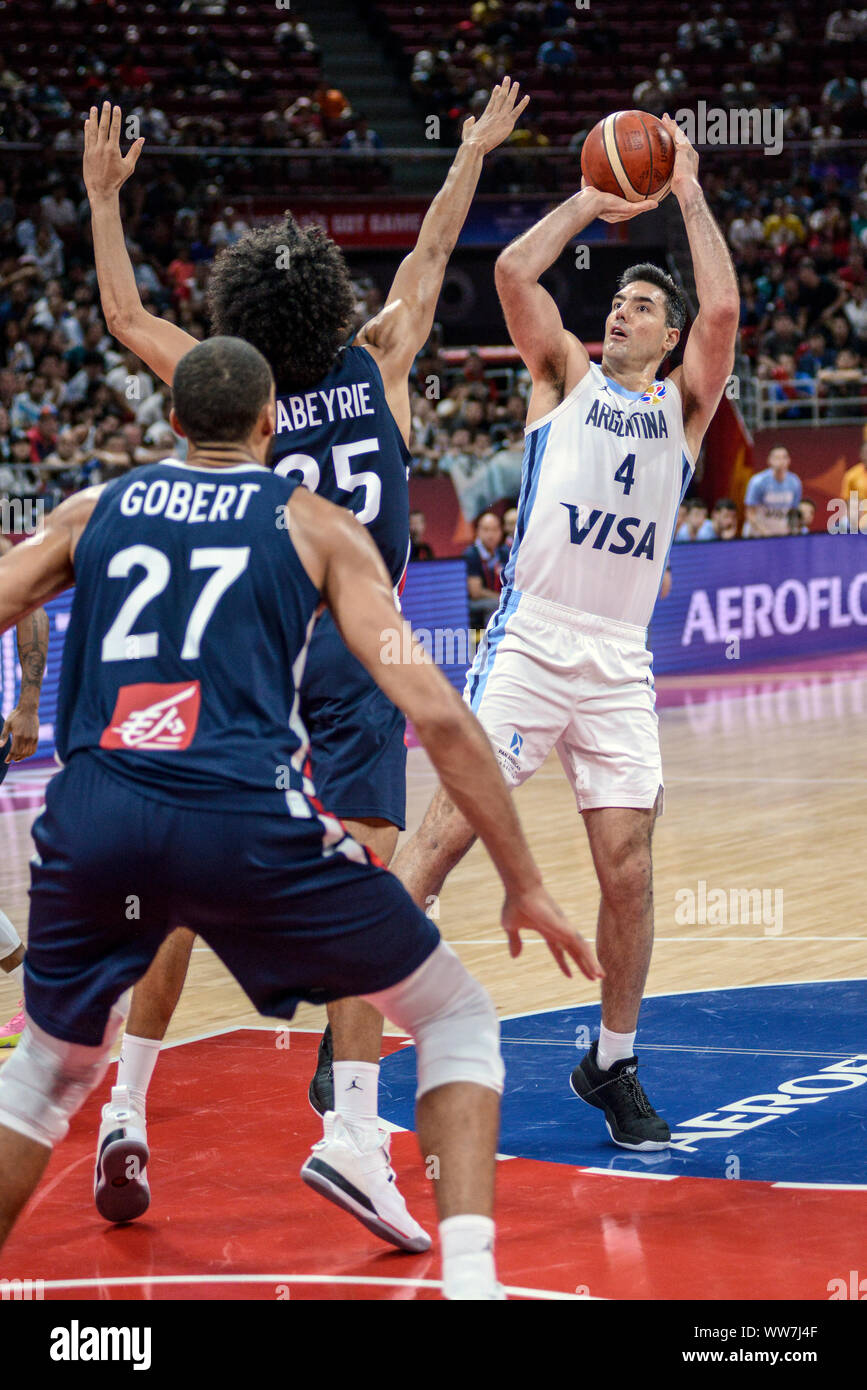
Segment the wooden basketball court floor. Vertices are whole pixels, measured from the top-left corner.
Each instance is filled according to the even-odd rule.
[[[437,924],[465,963],[491,991],[503,1021],[507,1079],[498,1181],[498,1254],[502,1280],[517,1298],[830,1298],[840,1279],[867,1294],[867,1067],[865,853],[867,822],[867,654],[716,676],[658,680],[667,803],[654,840],[656,942],[637,1047],[645,1086],[675,1129],[676,1151],[634,1156],[610,1145],[600,1117],[569,1095],[568,1074],[598,1022],[598,991],[581,977],[566,981],[538,938],[527,937],[521,959],[511,962],[497,921],[502,897],[494,869],[478,845],[445,885]],[[46,1298],[155,1299],[418,1299],[439,1295],[437,1255],[407,1256],[391,1250],[300,1183],[297,1170],[321,1129],[305,1098],[325,1011],[302,1006],[288,1033],[258,1016],[214,955],[200,944],[149,1095],[152,1208],[132,1227],[107,1227],[91,1207],[92,1159],[99,1112],[111,1078],[82,1111],[0,1261],[0,1277],[42,1280]],[[518,810],[549,887],[585,935],[593,936],[598,896],[585,836],[555,756],[517,794]],[[25,935],[30,828],[50,769],[25,765],[9,774],[0,803],[0,904]],[[391,1034],[384,1046],[382,1112],[395,1126],[393,1154],[403,1190],[417,1217],[435,1231],[433,1189],[411,1133],[412,1057],[404,1039]],[[409,824],[417,825],[436,782],[424,750],[409,749]],[[12,987],[0,982],[0,1013],[5,1019],[17,1003]]]

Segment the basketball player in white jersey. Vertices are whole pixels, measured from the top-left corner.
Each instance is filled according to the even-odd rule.
[[[631,203],[587,186],[506,249],[496,263],[497,286],[511,336],[532,376],[518,520],[499,609],[491,618],[468,678],[465,696],[488,733],[508,784],[518,787],[556,749],[583,818],[601,891],[596,950],[604,970],[601,1032],[570,1079],[574,1093],[603,1111],[611,1139],[629,1149],[661,1149],[670,1142],[670,1127],[653,1109],[636,1075],[635,1036],[653,940],[651,839],[655,818],[662,808],[662,776],[652,671],[645,633],[663,577],[680,500],[692,475],[696,457],[731,370],[739,315],[737,284],[729,253],[697,181],[698,155],[669,117],[664,122],[677,147],[671,191],[679,201],[689,241],[700,308],[678,367],[662,382],[658,368],[679,341],[686,319],[684,300],[670,276],[653,265],[634,266],[622,275],[605,326],[601,368],[592,363],[583,344],[564,327],[557,305],[538,280],[575,236],[597,217],[610,222],[627,220],[657,204]],[[398,855],[393,868],[419,903],[427,902],[474,841],[468,824],[440,788],[419,830]]]

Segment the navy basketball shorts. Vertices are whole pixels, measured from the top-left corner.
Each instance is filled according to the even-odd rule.
[[[45,809],[32,828],[36,851],[31,869],[31,906],[25,972],[26,1010],[39,1027],[65,1042],[93,1046],[100,1044],[113,1003],[144,974],[168,931],[181,924],[202,935],[263,1014],[291,1020],[299,1000],[319,1004],[387,989],[413,973],[437,946],[440,934],[391,873],[371,863],[362,847],[349,837],[328,844],[327,827],[312,807],[310,820],[280,813],[233,813],[215,804],[215,809],[190,809],[145,797],[87,753],[78,752],[48,786]]]
[[[405,716],[383,693],[359,661],[347,649],[329,612],[324,612],[316,622],[301,683],[301,716],[310,737],[313,781],[320,801],[331,813],[345,819],[383,818],[404,831],[406,806],[406,771]]]

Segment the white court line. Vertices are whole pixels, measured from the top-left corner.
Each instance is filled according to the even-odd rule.
[[[822,777],[720,777],[710,775],[706,776],[674,776],[665,780],[668,785],[683,783],[707,783],[733,785],[745,783],[759,784],[802,785],[842,785],[855,784],[864,786],[864,778],[852,777],[831,778]]]
[[[781,1181],[772,1183],[771,1186],[777,1188],[802,1189],[811,1189],[851,1191],[867,1191],[867,1184],[848,1184],[800,1182],[789,1182]]]
[[[852,1052],[819,1052],[733,1048],[721,1048],[709,1047],[699,1044],[694,1045],[658,1044],[642,1043],[642,1051],[657,1050],[695,1054],[741,1055],[755,1057],[783,1057],[845,1060],[852,1056]],[[570,1040],[515,1038],[503,1038],[501,1044],[557,1046],[573,1048],[585,1046]]]
[[[59,1290],[164,1286],[177,1285],[203,1286],[225,1284],[260,1284],[265,1283],[322,1286],[334,1285],[442,1289],[442,1281],[411,1278],[327,1275],[277,1274],[166,1275],[131,1277],[88,1278],[68,1280],[43,1280],[43,1288]],[[550,1301],[603,1301],[591,1296],[513,1286],[503,1286],[507,1294]]]
[[[608,1177],[625,1177],[667,1181],[677,1180],[680,1176],[688,1176],[684,1174],[668,1174],[621,1170],[596,1167],[581,1167],[578,1164],[580,1173],[586,1173],[600,1175]]]
[[[162,1043],[161,1051],[172,1048],[220,1036],[242,1030],[246,1026],[242,1024],[236,1024],[193,1035]],[[277,1031],[263,1027],[262,1031]]]
[[[774,942],[778,943],[815,942],[835,943],[846,942],[867,942],[867,935],[841,936],[812,936],[798,935],[778,936],[764,934],[760,936],[728,936],[724,937],[702,936],[655,936],[653,944],[712,943]],[[454,939],[447,937],[442,938],[451,946],[479,946],[506,945],[505,932],[501,938]],[[523,939],[523,945],[547,945],[543,938],[537,937]],[[595,938],[587,938],[590,944],[594,944]],[[815,983],[811,981],[801,981],[795,983]],[[694,991],[682,991],[688,993]]]
[[[867,978],[857,977],[834,977],[824,980],[795,980],[767,982],[722,986],[717,985],[690,989],[666,990],[653,994],[643,994],[643,1000],[678,997],[695,994],[712,993],[759,989],[782,988],[815,984],[834,983],[866,983]],[[567,1011],[569,1006],[558,1005],[543,1009],[537,1008],[502,1016],[501,1023],[543,1014],[561,1013]],[[587,1008],[593,1005],[585,1003],[572,1006],[574,1008]]]
[[[670,786],[680,784],[738,785],[747,784],[766,785],[770,784],[791,785],[855,785],[864,786],[864,777],[801,777],[739,776],[725,777],[709,774],[690,776],[666,776],[664,786]],[[539,769],[533,776],[533,781],[561,781],[568,790],[568,784],[561,770],[553,768],[549,770]]]

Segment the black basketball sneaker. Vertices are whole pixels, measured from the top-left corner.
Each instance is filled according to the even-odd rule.
[[[326,1112],[334,1110],[333,1051],[331,1027],[328,1023],[319,1045],[316,1069],[308,1091],[309,1101],[312,1107],[319,1115],[324,1116]]]
[[[597,1066],[598,1041],[594,1041],[579,1065],[571,1073],[570,1086],[576,1096],[604,1112],[608,1132],[614,1143],[625,1148],[639,1150],[657,1150],[669,1147],[671,1136],[670,1126],[652,1107],[637,1076],[637,1056],[618,1060],[608,1071]]]

